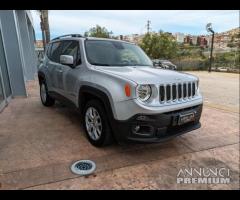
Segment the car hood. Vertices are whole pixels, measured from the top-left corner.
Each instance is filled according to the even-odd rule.
[[[128,79],[137,83],[138,84],[155,84],[170,83],[174,83],[188,81],[196,81],[197,79],[195,76],[185,73],[173,71],[171,70],[159,69],[151,67],[133,66],[125,66],[123,67],[96,67],[100,70],[106,73],[117,75]]]

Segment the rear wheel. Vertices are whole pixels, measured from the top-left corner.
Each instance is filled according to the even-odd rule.
[[[86,105],[84,111],[84,125],[88,140],[90,141],[90,143],[97,147],[105,146],[111,144],[112,142],[112,138],[111,131],[107,117],[105,111],[101,102],[97,100],[90,100]]]
[[[40,84],[40,93],[41,101],[43,105],[49,107],[49,106],[53,106],[55,102],[55,100],[51,97],[49,96],[47,86],[45,82],[46,81],[42,81]]]

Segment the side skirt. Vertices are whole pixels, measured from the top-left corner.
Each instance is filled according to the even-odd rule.
[[[76,105],[70,100],[65,97],[62,95],[53,91],[50,91],[48,92],[51,97],[57,100],[63,104],[69,107],[77,109]]]

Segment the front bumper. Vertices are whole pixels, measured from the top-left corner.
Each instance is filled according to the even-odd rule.
[[[150,115],[156,115],[166,113],[173,111],[179,110],[203,104],[203,99],[202,97],[199,93],[196,97],[192,98],[187,98],[186,100],[182,101],[183,100],[178,100],[174,102],[168,102],[163,104],[159,103],[159,101],[152,102],[152,106],[146,105],[142,103],[140,103],[137,99],[133,99],[125,101],[115,102],[115,106],[112,106],[113,110],[114,118],[117,120],[124,121],[129,120],[131,117],[140,113]]]
[[[201,125],[199,121],[201,116],[202,110],[202,104],[195,106],[186,108],[174,111],[158,114],[139,114],[135,115],[129,119],[124,121],[114,120],[112,126],[115,137],[119,143],[123,143],[127,141],[144,142],[159,142],[167,140],[177,136],[191,131],[197,129],[201,127]],[[185,114],[195,112],[195,120],[191,122],[187,123],[183,125],[177,125],[176,121],[177,121],[180,114]],[[140,126],[142,131],[136,133],[134,128],[137,126]]]

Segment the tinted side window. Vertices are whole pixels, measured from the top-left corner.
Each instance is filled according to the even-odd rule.
[[[81,56],[80,47],[78,47],[77,58],[76,65],[80,65],[81,63]]]
[[[53,44],[52,42],[51,52],[50,59],[55,62],[59,63],[60,59],[61,49],[61,42],[54,42]]]
[[[81,59],[80,60],[80,55],[79,42],[77,41],[64,41],[62,45],[62,51],[61,55],[68,55],[73,56],[74,64],[74,66],[77,65],[81,64],[79,63]]]
[[[46,53],[48,58],[50,58],[51,54],[51,48],[52,44],[49,44],[47,50],[47,52]]]
[[[74,65],[78,65],[80,60],[80,56],[79,43],[78,41],[63,41],[62,44],[62,51],[61,55],[69,55],[73,56],[74,60]]]

